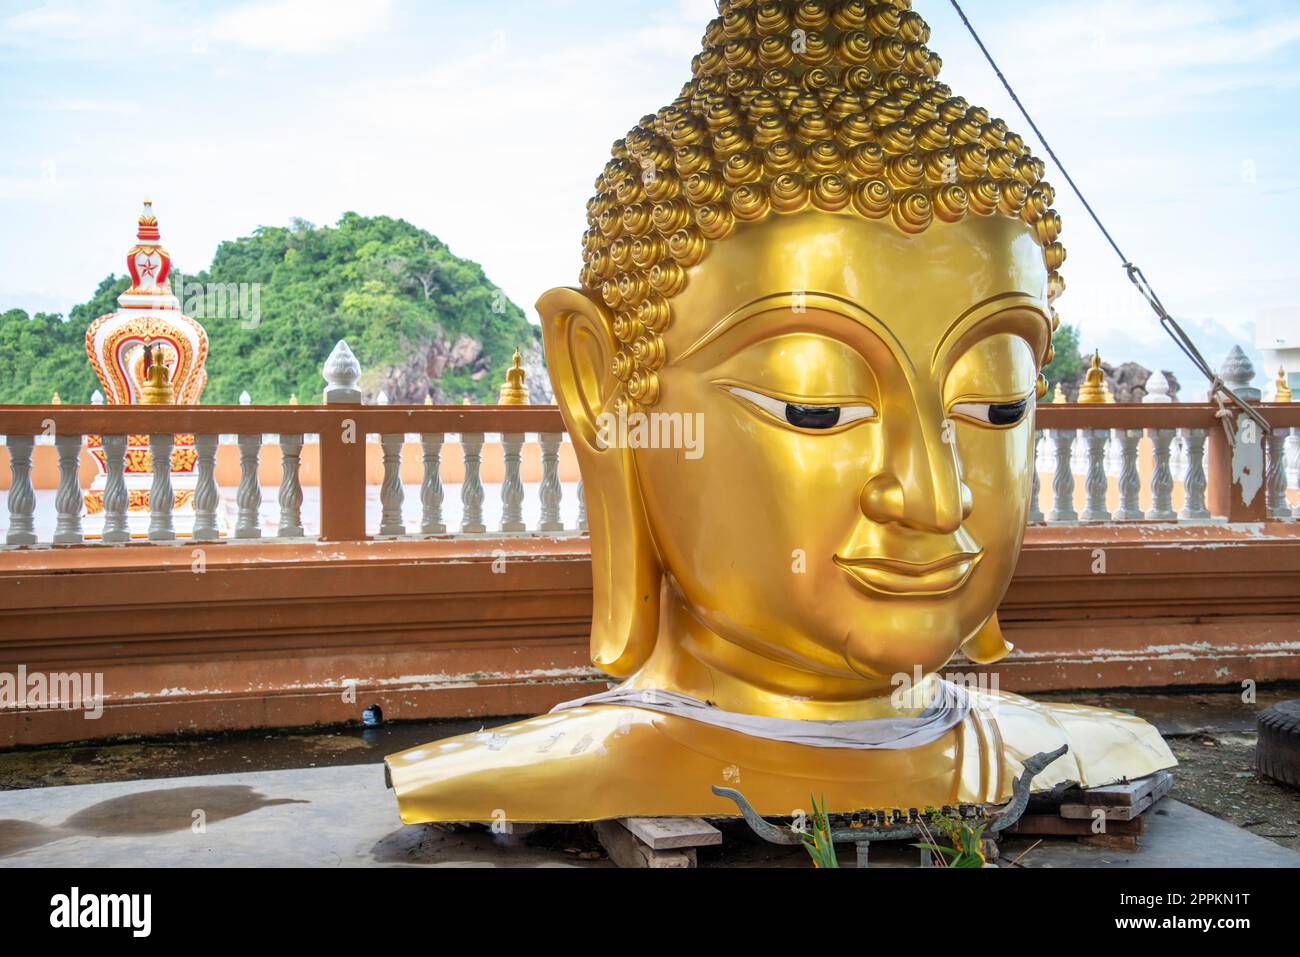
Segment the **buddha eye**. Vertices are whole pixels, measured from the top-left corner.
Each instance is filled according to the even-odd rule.
[[[781,399],[738,387],[728,387],[728,391],[757,407],[776,420],[802,430],[813,431],[831,431],[868,419],[874,418],[877,412],[870,405],[817,405],[787,402]]]
[[[951,414],[996,427],[1007,427],[1017,424],[1024,419],[1029,407],[1029,398],[1017,401],[1002,403],[958,403],[951,408]]]

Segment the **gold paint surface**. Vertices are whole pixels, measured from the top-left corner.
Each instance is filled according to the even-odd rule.
[[[812,748],[751,738],[684,719],[633,708],[591,706],[427,744],[387,758],[404,824],[433,821],[528,822],[594,821],[629,816],[736,816],[735,805],[710,793],[714,783],[740,789],[762,815],[787,816],[809,809],[810,795],[824,796],[830,812],[1005,802],[1024,758],[1068,741],[1071,752],[1034,779],[1035,789],[1047,789],[1064,780],[1077,780],[1090,787],[1113,783],[1122,776],[1108,752],[1122,750],[1125,771],[1134,778],[1171,765],[1168,750],[1151,725],[1134,717],[1078,706],[1046,706],[1014,695],[980,692],[981,707],[963,724],[932,745],[905,751],[854,751]],[[990,720],[1007,740],[999,755],[991,749]]]

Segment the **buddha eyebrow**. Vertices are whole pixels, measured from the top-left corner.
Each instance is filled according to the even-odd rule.
[[[947,328],[936,343],[930,359],[931,370],[937,368],[944,353],[951,348],[951,342],[962,333],[1002,314],[1013,308],[1022,307],[1033,310],[1048,324],[1050,342],[1051,328],[1051,318],[1042,312],[1040,300],[1031,294],[1023,291],[1014,291],[994,295],[972,305],[957,317]]]
[[[769,315],[777,311],[789,312],[801,293],[790,291],[767,295],[740,306],[714,324],[677,356],[675,361],[685,360],[710,345],[742,323],[759,315]],[[861,306],[841,296],[824,292],[802,291],[801,301],[805,309],[816,309],[837,315],[870,329],[885,338],[896,348],[902,348],[886,323]]]

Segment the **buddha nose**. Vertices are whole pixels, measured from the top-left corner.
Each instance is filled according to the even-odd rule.
[[[907,443],[907,450],[900,461],[869,479],[861,492],[861,509],[867,518],[879,524],[898,524],[909,528],[940,534],[951,534],[957,531],[972,512],[972,496],[969,487],[962,481],[954,449],[947,443],[941,443],[938,449],[926,450],[922,443]]]

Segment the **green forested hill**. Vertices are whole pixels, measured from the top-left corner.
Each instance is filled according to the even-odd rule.
[[[172,284],[187,313],[202,321],[211,340],[204,404],[234,404],[245,389],[257,404],[284,403],[295,393],[303,403],[320,402],[322,364],[337,340],[346,339],[363,367],[363,385],[370,395],[385,389],[393,403],[418,403],[431,394],[435,402],[493,402],[515,346],[539,358],[541,338],[520,309],[487,280],[479,264],[454,257],[436,237],[402,220],[345,214],[335,227],[319,227],[297,220],[288,228],[263,227],[250,236],[221,244],[208,271],[173,278]],[[47,402],[54,391],[66,402],[86,402],[97,384],[84,353],[84,332],[93,318],[116,309],[116,297],[128,287],[127,277],[108,276],[87,303],[74,307],[68,318],[13,309],[0,315],[0,402]],[[209,295],[211,288],[258,283],[256,301],[245,286],[244,306],[257,304],[259,315],[231,315],[230,297]]]

